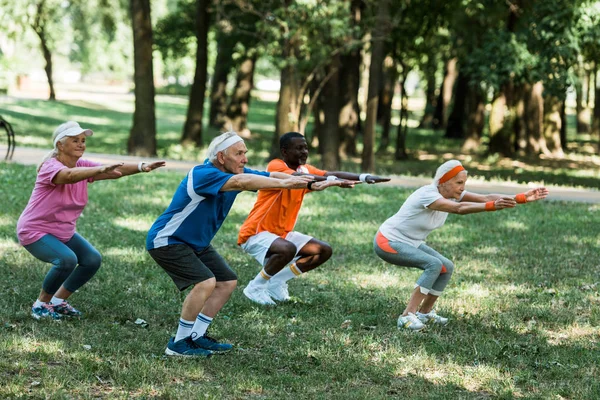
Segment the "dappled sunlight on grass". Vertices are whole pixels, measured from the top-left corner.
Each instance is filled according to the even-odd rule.
[[[503,221],[499,223],[499,226],[512,230],[526,231],[530,229],[531,229],[531,227],[526,225],[524,222],[513,220],[503,220]]]
[[[125,218],[117,218],[113,220],[113,223],[118,226],[146,234],[149,229],[151,225],[146,220],[142,220],[138,218],[130,217]]]
[[[400,284],[400,280],[397,274],[391,274],[386,271],[379,274],[363,274],[359,273],[354,275],[351,279],[358,287],[365,288],[383,288],[396,287]]]
[[[567,326],[562,329],[557,330],[549,329],[543,329],[542,331],[548,338],[548,343],[557,346],[571,343],[572,341],[580,342],[590,347],[596,347],[600,342],[600,328],[596,326],[586,326],[576,325],[574,326]]]
[[[38,352],[42,352],[48,355],[59,356],[65,353],[64,343],[59,340],[53,340],[48,338],[40,339],[33,337],[19,337],[13,336],[11,341],[5,342],[5,345],[9,351],[19,354],[26,354]],[[50,321],[51,324],[54,321]]]

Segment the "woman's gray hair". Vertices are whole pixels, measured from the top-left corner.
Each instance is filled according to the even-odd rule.
[[[207,151],[206,158],[213,164],[217,159],[217,154],[222,151],[224,151],[227,149],[220,149],[221,145],[230,138],[237,137],[239,138],[239,141],[243,141],[235,131],[228,131],[214,138],[209,145]]]
[[[57,142],[57,143],[51,151],[46,154],[38,165],[37,170],[38,174],[43,164],[47,161],[52,158],[56,158],[58,155],[58,150],[57,145],[59,142],[63,144],[68,140],[68,136],[65,136]],[[54,143],[54,141],[60,132],[60,125],[53,133],[51,141]]]

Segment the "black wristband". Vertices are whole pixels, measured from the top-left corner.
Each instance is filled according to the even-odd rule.
[[[317,181],[311,181],[307,183],[307,188],[308,190],[312,190],[312,184],[316,182]]]

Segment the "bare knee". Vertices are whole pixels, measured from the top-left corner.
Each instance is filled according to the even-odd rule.
[[[195,284],[191,291],[195,293],[196,294],[203,293],[207,293],[208,296],[215,289],[216,285],[216,279],[213,277],[201,282]]]
[[[276,253],[280,257],[284,264],[284,265],[292,261],[295,256],[297,251],[296,247],[293,243],[286,241],[285,243],[278,246]]]
[[[216,288],[230,294],[234,291],[237,285],[237,280],[228,280],[230,281],[225,281],[217,282],[216,284]]]
[[[331,257],[333,253],[332,247],[328,244],[327,243],[323,243],[320,247],[320,256],[324,262],[331,258]]]

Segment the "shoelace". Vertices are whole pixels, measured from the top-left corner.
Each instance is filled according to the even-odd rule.
[[[207,340],[214,343],[218,343],[219,342],[215,339],[205,334],[203,337]]]

